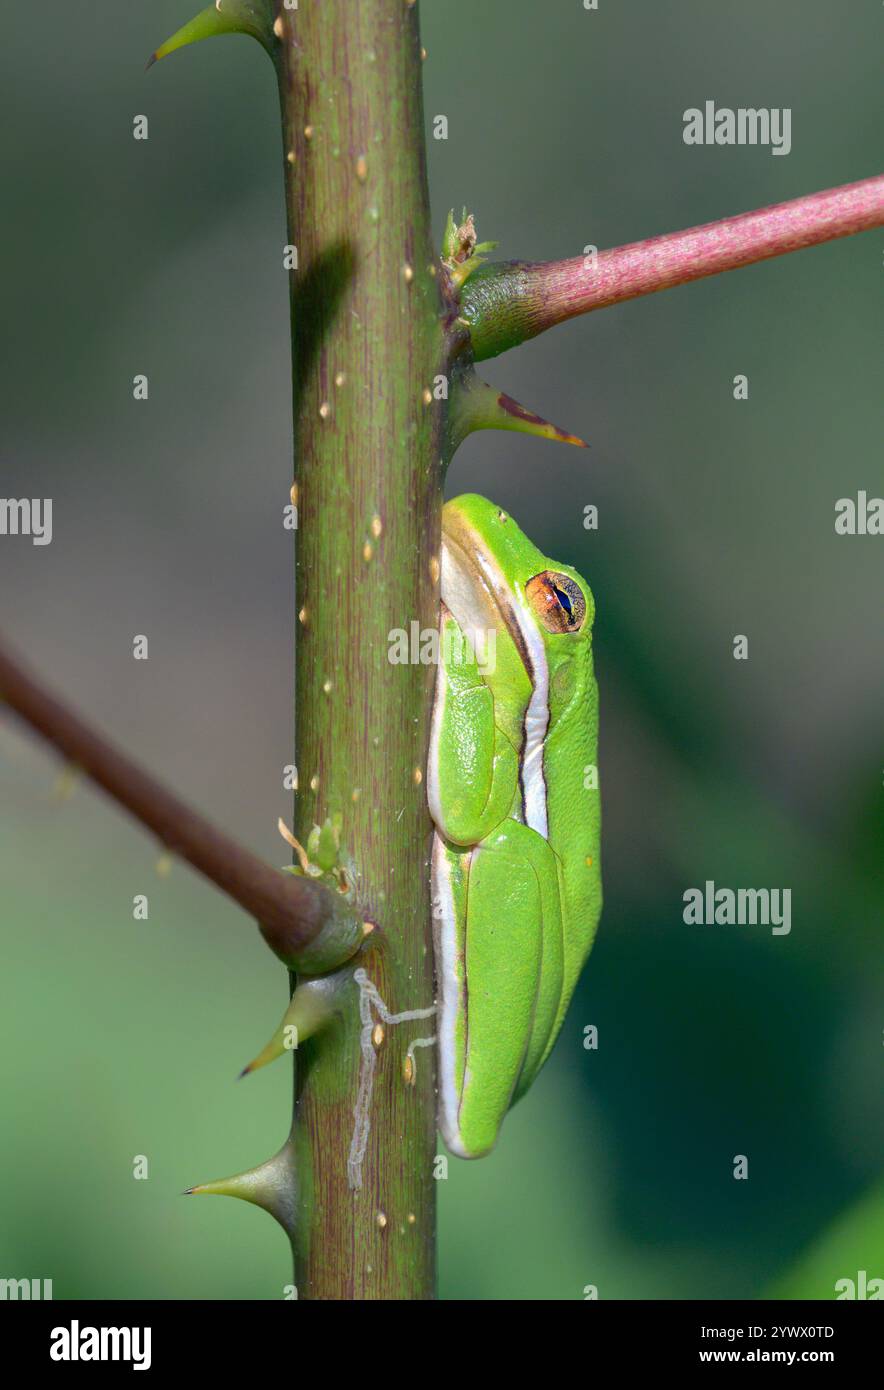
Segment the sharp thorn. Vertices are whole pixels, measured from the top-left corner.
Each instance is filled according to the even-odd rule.
[[[523,406],[505,393],[499,393],[498,404],[505,417],[512,417],[512,423],[501,422],[498,428],[509,428],[582,448],[590,448],[589,444],[579,437],[564,430]]]
[[[462,377],[455,390],[453,417],[456,446],[471,433],[483,429],[511,430],[582,448],[590,447],[583,439],[559,427],[523,406],[508,395],[480,380],[472,370]]]
[[[294,1147],[291,1135],[281,1150],[268,1161],[254,1168],[227,1178],[187,1188],[182,1195],[222,1195],[236,1197],[261,1207],[275,1218],[292,1239],[294,1231],[294,1217],[297,1199]]]
[[[156,62],[179,49],[207,38],[228,33],[248,34],[258,40],[271,55],[275,44],[270,7],[266,0],[216,0],[177,31],[152,54],[147,64],[147,70]]]
[[[341,991],[352,981],[352,971],[345,969],[329,976],[308,980],[298,985],[277,1028],[264,1048],[239,1074],[238,1080],[267,1065],[288,1051],[293,1051],[304,1041],[319,1032],[331,1019],[338,1010]]]

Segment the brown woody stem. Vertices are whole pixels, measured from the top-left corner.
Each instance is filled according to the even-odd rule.
[[[269,945],[290,965],[296,960],[300,970],[309,973],[329,969],[354,953],[364,937],[361,917],[322,885],[311,880],[286,875],[245,849],[184,803],[86,723],[46,689],[0,643],[0,699],[33,729],[157,837],[166,850],[183,858],[257,920]]]

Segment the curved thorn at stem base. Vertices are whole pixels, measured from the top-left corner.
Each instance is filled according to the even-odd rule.
[[[148,70],[159,60],[188,45],[219,35],[231,33],[247,34],[258,40],[272,57],[274,40],[272,13],[268,0],[214,0],[216,1],[198,14],[163,43],[150,57],[147,64]]]

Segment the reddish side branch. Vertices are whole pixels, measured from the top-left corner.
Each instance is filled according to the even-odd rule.
[[[562,261],[536,264],[506,263],[478,271],[465,288],[465,317],[469,318],[476,358],[492,356],[575,316],[641,296],[879,226],[884,225],[884,179],[883,175],[711,223],[601,252],[595,260],[582,256]]]

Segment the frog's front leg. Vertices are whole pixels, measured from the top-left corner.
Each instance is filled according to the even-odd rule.
[[[563,980],[563,938],[559,887],[555,858],[546,841],[533,830],[508,818],[498,830],[471,850],[455,847],[436,836],[433,858],[433,891],[435,946],[438,969],[440,1129],[450,1149],[461,1157],[480,1157],[492,1148],[507,1110],[533,1080],[555,1025]]]
[[[510,814],[518,791],[518,755],[508,737],[495,723],[494,699],[473,654],[466,645],[461,629],[444,607],[440,631],[443,659],[438,667],[428,766],[427,790],[430,812],[440,833],[453,843],[466,846],[477,844]]]

